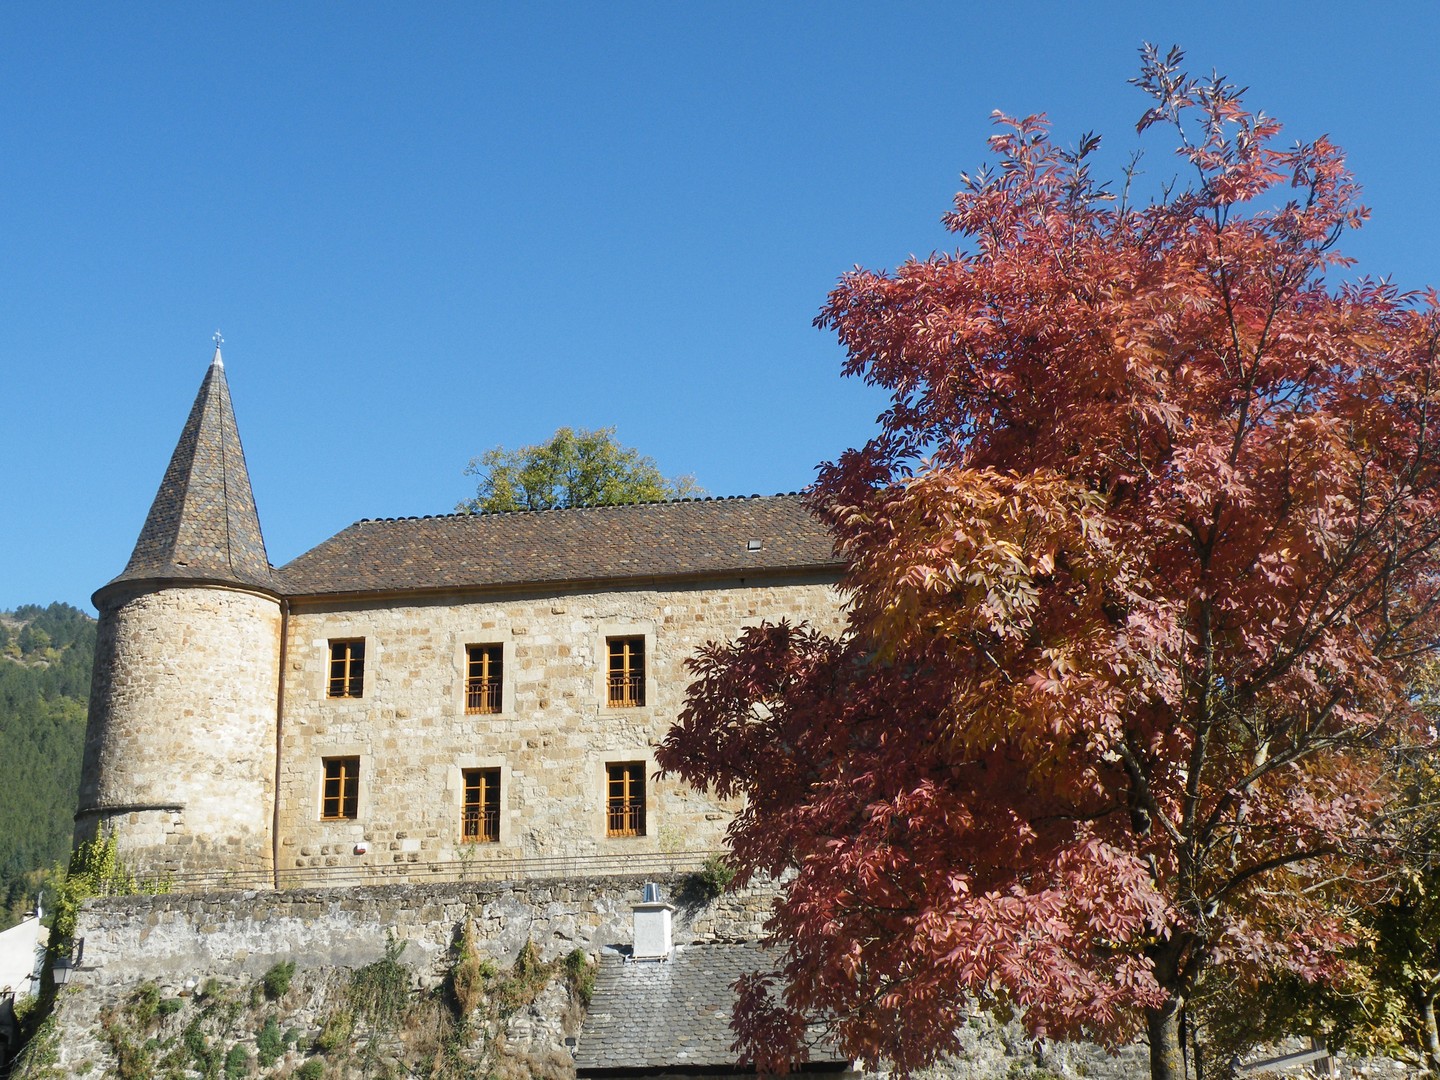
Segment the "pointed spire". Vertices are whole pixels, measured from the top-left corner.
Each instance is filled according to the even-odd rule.
[[[267,557],[220,353],[217,331],[216,350],[126,569],[111,584],[127,581],[183,579],[274,589],[278,588]]]

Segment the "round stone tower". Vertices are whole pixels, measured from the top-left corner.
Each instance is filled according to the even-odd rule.
[[[115,835],[120,858],[139,875],[238,872],[236,880],[261,885],[273,868],[273,830],[283,603],[266,553],[218,346],[126,569],[94,595],[100,619],[76,828],[77,843],[103,833]]]

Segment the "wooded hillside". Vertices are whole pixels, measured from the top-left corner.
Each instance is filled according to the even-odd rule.
[[[72,606],[55,602],[47,607],[27,604],[11,612],[0,612],[0,929],[13,924],[32,903],[46,873],[69,854],[79,779],[96,630],[96,621]]]

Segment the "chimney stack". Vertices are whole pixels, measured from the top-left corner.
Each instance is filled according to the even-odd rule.
[[[672,915],[674,907],[663,900],[659,886],[648,882],[644,887],[641,903],[634,905],[634,924],[632,958],[654,960],[667,959],[672,951]]]

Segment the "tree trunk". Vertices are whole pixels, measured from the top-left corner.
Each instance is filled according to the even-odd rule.
[[[1180,1020],[1181,1002],[1177,997],[1171,997],[1159,1008],[1147,1010],[1147,1025],[1150,1047],[1151,1080],[1186,1080],[1180,1036]]]
[[[1421,1004],[1421,1014],[1422,1022],[1421,1035],[1430,1070],[1440,1076],[1440,1030],[1437,1030],[1436,1001],[1435,993],[1430,993],[1423,998]]]

